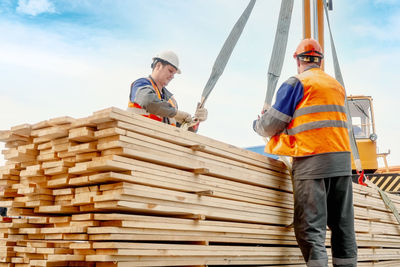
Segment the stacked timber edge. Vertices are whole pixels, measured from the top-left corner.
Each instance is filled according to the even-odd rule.
[[[18,125],[0,132],[0,141],[5,142],[5,148],[2,152],[6,160],[5,166],[0,167],[0,185],[4,188],[0,193],[0,206],[8,208],[8,215],[0,220],[0,266],[193,266],[241,265],[246,266],[305,266],[292,229],[293,203],[290,177],[282,162],[218,141],[115,108],[94,112],[91,116],[78,119],[67,117],[54,118],[34,124]],[[400,227],[377,193],[371,189],[354,184],[354,194],[357,242],[359,247],[358,266],[400,266]],[[391,196],[393,202],[400,210],[400,196]],[[327,243],[328,247],[331,232],[327,231]]]

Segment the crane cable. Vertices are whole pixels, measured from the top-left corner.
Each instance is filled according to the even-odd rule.
[[[352,125],[350,113],[348,104],[347,95],[345,94],[346,111],[346,115],[348,119],[348,129],[350,138],[350,142],[354,160],[356,167],[357,173],[361,173],[360,177],[362,178],[363,172],[360,158],[359,153],[354,134],[352,129]],[[323,0],[324,4],[324,8],[327,20],[328,27],[330,35],[330,39],[335,75],[336,80],[345,88],[343,78],[341,72],[337,55],[332,34],[329,17],[328,13],[326,0]],[[387,207],[391,210],[397,221],[400,225],[400,216],[398,211],[393,203],[386,193],[381,189],[373,183],[365,176],[365,183],[370,187],[378,191],[383,201]]]

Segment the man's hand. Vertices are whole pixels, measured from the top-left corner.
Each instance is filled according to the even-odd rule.
[[[264,102],[263,110],[266,111],[271,107],[269,104],[265,103]]]
[[[261,122],[261,118],[259,114],[257,119],[253,121],[253,130],[258,134],[261,136],[265,136],[265,133],[263,129],[262,130]],[[262,113],[261,117],[262,115],[267,111],[263,112]]]
[[[197,104],[197,109],[196,109],[194,117],[200,121],[201,122],[206,120],[208,116],[208,112],[207,109],[200,107],[200,103]]]
[[[262,115],[267,112],[270,108],[271,106],[265,103],[261,112]]]
[[[177,111],[177,112],[175,116],[173,117],[175,118],[177,122],[182,123],[190,123],[192,120],[192,118],[190,114],[186,112],[178,110]]]
[[[253,129],[256,133],[257,131],[257,123],[258,119],[256,120],[254,120],[252,125],[253,127]]]

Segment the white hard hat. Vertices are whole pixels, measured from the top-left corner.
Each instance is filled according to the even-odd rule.
[[[157,59],[161,59],[161,60],[165,61],[177,69],[177,73],[180,74],[181,72],[181,70],[179,68],[179,61],[178,57],[173,51],[167,50],[168,51],[163,51],[159,53],[154,57],[153,56],[153,61]]]

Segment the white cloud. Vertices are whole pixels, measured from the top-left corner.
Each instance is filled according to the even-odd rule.
[[[370,38],[371,41],[391,41],[398,42],[400,39],[400,11],[394,8],[391,12],[384,17],[378,19],[373,17],[365,18],[360,20],[355,24],[346,29],[346,31],[351,30],[350,33],[356,35],[352,38],[363,37]]]
[[[18,5],[16,9],[17,12],[34,16],[44,13],[56,13],[55,8],[53,4],[47,0],[18,0]]]
[[[398,0],[375,0],[374,3],[376,4],[391,5],[398,5]]]

